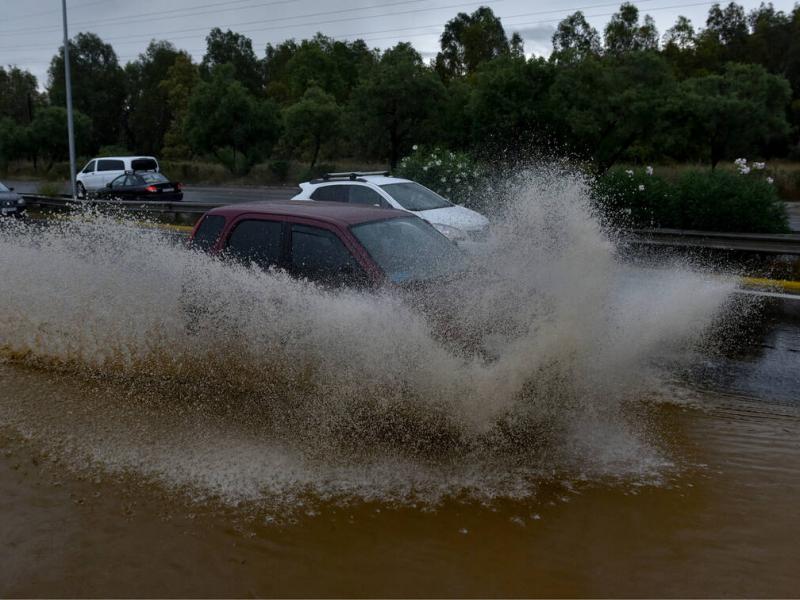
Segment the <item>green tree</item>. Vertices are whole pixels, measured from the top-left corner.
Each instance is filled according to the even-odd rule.
[[[9,162],[22,158],[26,149],[25,128],[9,117],[4,116],[0,118],[0,172],[4,172],[7,168]]]
[[[184,124],[188,110],[190,97],[199,79],[198,69],[186,54],[180,53],[176,58],[173,65],[167,70],[167,77],[159,83],[159,88],[164,95],[171,114],[171,120],[164,137],[163,157],[170,159],[186,159],[192,154],[184,132]]]
[[[232,65],[235,79],[241,83],[250,92],[258,95],[263,90],[263,66],[254,53],[251,39],[241,34],[228,30],[224,32],[219,28],[215,26],[206,38],[207,49],[200,66],[200,73],[204,78],[209,79],[215,67],[226,64]]]
[[[551,58],[554,62],[574,62],[584,60],[590,56],[599,56],[602,52],[599,34],[595,28],[590,25],[581,11],[577,11],[561,21],[552,37],[553,51]]]
[[[592,159],[602,173],[635,148],[644,154],[655,133],[665,102],[674,92],[675,84],[669,64],[659,55],[651,52],[639,52],[619,57],[589,58],[581,62],[558,69],[550,94],[554,113],[553,122],[558,128],[560,136],[577,155]]]
[[[284,136],[287,143],[290,147],[304,151],[310,154],[310,169],[314,170],[322,145],[333,138],[339,130],[342,112],[334,97],[315,85],[308,88],[300,101],[287,108],[284,112]]]
[[[440,40],[441,50],[437,56],[435,63],[437,71],[444,80],[474,72],[481,63],[510,52],[510,46],[500,19],[487,7],[481,7],[471,14],[460,13],[446,24]]]
[[[161,82],[168,77],[169,72],[180,54],[170,42],[162,41],[151,41],[146,50],[136,61],[128,63],[125,68],[127,83],[127,147],[134,149],[137,153],[152,154],[160,154],[164,143],[164,136],[173,118],[168,96],[168,90],[161,86]]]
[[[21,124],[27,124],[32,120],[35,112],[35,107],[42,103],[42,99],[37,89],[37,78],[29,72],[15,67],[9,67],[8,71],[0,65],[0,118],[8,117]]]
[[[89,147],[91,152],[103,145],[113,145],[120,141],[125,99],[125,77],[112,46],[103,42],[95,33],[80,33],[70,41],[70,54],[73,101],[73,108],[90,117],[92,124],[92,136]],[[49,69],[48,94],[51,104],[55,106],[66,106],[63,47],[52,60]]]
[[[481,65],[476,73],[469,106],[472,128],[472,140],[476,147],[492,147],[512,145],[531,136],[544,133],[550,120],[548,92],[553,80],[554,67],[543,59],[526,60],[522,58],[501,57]]]
[[[46,169],[49,170],[54,161],[66,159],[69,155],[68,142],[67,113],[66,108],[59,106],[51,106],[40,109],[27,129],[29,151],[34,158],[41,157],[47,161]],[[92,121],[88,116],[78,111],[73,111],[73,120],[77,153],[85,153],[90,149]]]
[[[645,50],[653,50],[658,48],[658,33],[653,20],[649,15],[645,16],[643,23],[639,24],[639,12],[637,7],[631,3],[625,2],[620,7],[619,11],[613,15],[605,29],[605,49],[610,54],[619,56],[627,53]]]
[[[209,82],[202,81],[196,85],[190,98],[185,124],[185,131],[188,141],[196,151],[211,153],[233,173],[246,171],[259,159],[268,154],[280,131],[277,107],[269,99],[258,99],[240,82],[235,78],[235,70],[232,65],[225,64],[215,68],[211,73]]]
[[[327,93],[332,94],[338,103],[343,104],[348,101],[350,93],[360,80],[369,73],[376,62],[376,56],[361,39],[352,42],[335,40],[319,33],[310,39],[302,40],[298,45],[293,39],[274,47],[269,44],[266,49],[265,69],[267,74],[268,88],[268,95],[287,105],[300,99],[310,86],[317,86]]]
[[[371,149],[373,153],[383,157],[387,156],[393,169],[402,153],[407,152],[415,141],[425,141],[425,126],[429,124],[445,94],[444,86],[436,75],[424,65],[420,56],[409,43],[400,43],[384,53],[375,69],[353,92],[350,112],[355,124],[352,128],[363,149]]]
[[[791,89],[785,78],[767,73],[762,66],[731,63],[726,66],[723,73],[688,79],[680,84],[680,92],[670,104],[665,122],[672,124],[674,141],[669,147],[687,156],[709,160],[713,169],[721,159],[747,156],[753,153],[763,154],[763,149],[775,139],[786,136],[790,131],[785,112],[791,98]]]

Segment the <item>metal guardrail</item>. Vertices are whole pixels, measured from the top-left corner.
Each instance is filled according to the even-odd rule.
[[[623,239],[631,243],[677,247],[686,247],[780,255],[800,255],[800,234],[761,234],[729,233],[667,229],[634,229],[623,232]],[[73,201],[70,196],[48,196],[24,193],[23,197],[30,206],[41,208],[100,207],[119,209],[132,212],[158,214],[185,214],[200,215],[213,208],[229,204],[225,202],[205,203],[180,201],[176,202],[107,200],[98,199]]]
[[[800,255],[800,234],[768,234],[734,233],[666,229],[640,229],[626,231],[623,238],[630,242],[666,246],[703,248],[719,250],[784,255]]]
[[[93,207],[112,208],[135,212],[160,213],[167,213],[202,214],[213,208],[227,204],[222,202],[216,203],[208,203],[177,201],[173,202],[149,201],[107,200],[102,199],[80,200],[74,200],[69,196],[49,196],[34,194],[22,194],[23,199],[29,207],[62,209],[67,208]]]

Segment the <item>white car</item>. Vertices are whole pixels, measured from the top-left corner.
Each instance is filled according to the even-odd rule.
[[[85,198],[87,193],[105,188],[107,184],[119,176],[131,171],[151,171],[158,172],[160,168],[156,158],[149,156],[118,156],[97,158],[90,160],[76,176],[76,185],[78,197]]]
[[[398,209],[414,214],[428,222],[451,240],[462,245],[485,242],[488,238],[489,222],[487,218],[472,210],[452,203],[431,190],[411,180],[388,176],[388,172],[356,172],[354,173],[329,173],[321,178],[300,184],[301,191],[293,200],[329,201],[371,205]]]

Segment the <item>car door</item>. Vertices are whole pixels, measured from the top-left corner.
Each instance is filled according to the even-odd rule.
[[[97,187],[103,187],[117,177],[125,173],[124,161],[119,159],[98,159],[97,164]]]
[[[98,184],[98,175],[96,171],[96,160],[92,160],[83,168],[79,175],[78,180],[83,184],[85,189],[90,190],[97,189],[103,185]]]
[[[301,223],[292,223],[289,227],[290,232],[289,259],[289,269],[293,275],[323,284],[336,287],[365,284],[370,280],[359,262],[335,232],[329,229]]]
[[[232,226],[227,236],[223,251],[226,257],[247,265],[254,264],[264,269],[275,267],[281,268],[285,266],[285,226],[283,221],[244,216],[236,221]]]

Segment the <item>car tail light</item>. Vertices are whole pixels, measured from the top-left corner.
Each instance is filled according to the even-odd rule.
[[[147,192],[151,192],[152,193],[157,192],[157,187],[152,185],[150,185],[145,188]]]

